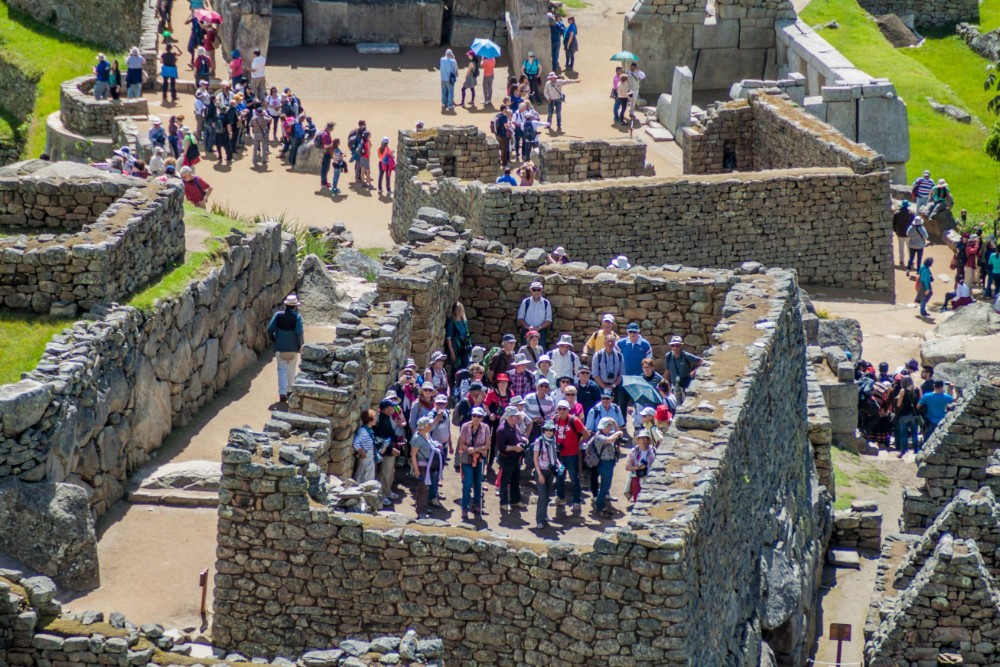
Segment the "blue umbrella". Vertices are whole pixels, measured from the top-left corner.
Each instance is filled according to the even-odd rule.
[[[661,403],[661,399],[654,385],[650,384],[642,375],[624,375],[622,385],[624,389],[629,396],[636,404],[643,406],[655,406]]]
[[[487,39],[477,38],[473,42],[470,48],[471,51],[478,56],[485,58],[498,58],[501,54],[501,50],[499,46],[492,41]]]

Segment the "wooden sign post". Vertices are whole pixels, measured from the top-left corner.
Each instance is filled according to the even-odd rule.
[[[838,644],[837,649],[836,666],[840,667],[842,659],[842,646],[843,642],[851,642],[851,637],[852,627],[850,624],[836,623],[830,623],[829,638],[832,640],[836,640]]]
[[[201,588],[201,598],[200,613],[203,619],[205,618],[207,613],[206,604],[207,593],[208,575],[208,570],[207,568],[200,572],[199,579],[199,584]]]

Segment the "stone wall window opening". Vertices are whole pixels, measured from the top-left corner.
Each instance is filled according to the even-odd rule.
[[[736,141],[725,141],[723,144],[722,169],[723,172],[729,172],[736,171],[738,163],[737,156],[736,145]]]

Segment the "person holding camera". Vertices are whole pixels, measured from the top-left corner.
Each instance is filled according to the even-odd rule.
[[[458,442],[458,458],[461,465],[462,485],[462,495],[461,504],[463,521],[468,520],[470,508],[477,516],[485,515],[482,492],[484,460],[488,457],[492,439],[490,426],[485,423],[486,411],[483,407],[477,405],[471,409],[471,420],[461,426]]]
[[[375,478],[376,464],[378,460],[378,454],[375,435],[373,431],[372,426],[375,421],[375,414],[374,410],[366,409],[361,414],[361,423],[355,433],[353,440],[353,446],[356,457],[354,479],[358,484],[362,484]]]
[[[542,426],[541,434],[532,444],[533,462],[536,479],[537,498],[536,517],[536,525],[538,529],[548,528],[548,502],[551,495],[555,478],[562,475],[562,465],[557,454],[557,445],[555,437],[556,429],[555,422],[551,419],[547,419]]]
[[[609,498],[615,464],[620,452],[619,440],[624,433],[613,418],[604,416],[599,423],[598,432],[589,445],[596,453],[598,460],[597,470],[600,480],[598,493],[595,500],[595,513],[602,518],[613,518],[614,513],[609,504]]]
[[[656,451],[652,444],[652,437],[648,430],[642,429],[636,435],[636,444],[630,452],[626,461],[626,469],[630,475],[629,496],[632,502],[635,503],[641,490],[642,480],[647,476],[656,455]]]

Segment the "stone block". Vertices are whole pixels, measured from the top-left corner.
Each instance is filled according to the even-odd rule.
[[[720,20],[715,24],[707,24],[695,25],[692,32],[694,49],[738,48],[740,44],[740,21],[734,20]]]
[[[865,98],[858,101],[857,140],[885,156],[886,161],[892,163],[909,161],[910,151],[907,110],[904,102],[900,97]]]
[[[775,30],[772,28],[765,28],[747,27],[743,25],[746,22],[740,22],[739,37],[739,46],[740,50],[765,48],[766,49],[774,47],[775,43]]]
[[[419,3],[399,2],[359,3],[318,0],[304,0],[302,4],[304,29],[303,45],[352,44],[360,42],[395,42],[402,45],[430,46],[440,44],[443,21],[443,4],[438,0],[431,0]]]
[[[303,11],[297,7],[274,7],[271,14],[270,45],[277,47],[297,47],[303,44]]]
[[[822,88],[821,98],[825,102],[850,102],[853,98],[852,87],[848,86],[826,86]]]
[[[665,92],[671,89],[675,68],[693,64],[696,59],[696,52],[693,47],[693,26],[668,23],[660,16],[634,15],[627,15],[625,29],[622,36],[622,48],[642,52],[643,68],[647,76],[643,83],[643,92]]]
[[[857,126],[857,106],[855,100],[844,101],[826,102],[827,115],[826,122],[836,128],[849,139],[853,140],[856,138]]]
[[[665,122],[661,121],[666,129],[674,135],[678,129],[688,126],[690,122],[692,100],[694,84],[691,70],[687,66],[675,68],[670,99],[670,105]]]
[[[694,86],[696,90],[728,90],[732,83],[744,79],[760,79],[764,77],[768,49],[713,49],[700,51],[694,76]]]
[[[808,96],[804,98],[803,105],[804,109],[817,118],[825,122],[827,117],[827,106],[820,96]]]
[[[462,49],[463,54],[475,38],[493,38],[495,27],[495,20],[483,18],[453,17],[451,21],[451,31],[447,42],[455,49]]]

